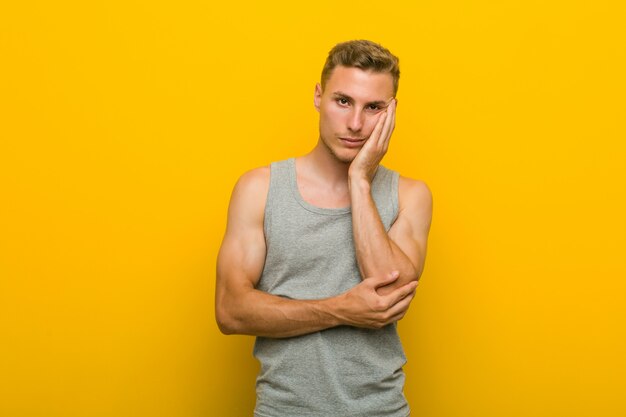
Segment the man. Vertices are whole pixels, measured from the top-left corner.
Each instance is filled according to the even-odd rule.
[[[379,164],[386,152],[395,123],[396,97],[399,76],[398,59],[382,46],[369,41],[341,42],[330,51],[319,83],[315,86],[314,104],[320,115],[318,143],[310,153],[249,171],[235,185],[228,213],[228,225],[217,264],[216,317],[222,333],[257,335],[254,353],[262,365],[257,381],[256,417],[407,416],[410,410],[403,394],[405,357],[395,325],[406,313],[423,269],[431,220],[432,198],[426,183],[403,177]]]

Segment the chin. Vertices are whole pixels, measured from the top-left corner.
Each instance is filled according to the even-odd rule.
[[[329,142],[322,138],[321,142],[333,158],[339,162],[346,164],[350,164],[356,157],[361,148],[349,148],[342,146],[342,143],[337,143]]]
[[[336,151],[331,149],[331,154],[340,162],[347,164],[351,163],[355,158],[358,152],[355,152],[350,150],[349,149],[347,153],[345,149],[340,149],[337,153]]]

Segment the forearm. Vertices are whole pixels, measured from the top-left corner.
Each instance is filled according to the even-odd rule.
[[[415,268],[407,256],[387,234],[371,194],[371,185],[366,179],[350,178],[350,190],[353,234],[357,260],[362,277],[379,276],[383,274],[388,274],[396,269],[400,274],[398,280],[389,286],[381,288],[383,294],[406,283],[419,278]]]
[[[374,329],[379,329],[402,318],[406,312],[413,297],[417,283],[413,282],[391,291],[386,291],[383,295],[379,290],[398,279],[396,274],[389,274],[382,276],[369,278],[341,294],[328,298],[316,300],[293,300],[269,294],[247,286],[228,292],[218,289],[216,300],[216,318],[221,331],[226,334],[242,334],[278,338],[283,338],[303,335],[342,325]]]
[[[218,322],[222,331],[227,334],[240,334],[278,338],[298,336],[334,327],[341,324],[339,305],[339,296],[331,298],[316,300],[295,300],[274,295],[252,288],[247,288],[225,297],[218,301],[217,308]]]

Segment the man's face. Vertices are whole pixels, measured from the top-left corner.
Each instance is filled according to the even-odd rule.
[[[319,127],[321,140],[328,150],[340,161],[347,163],[352,161],[365,142],[370,136],[382,111],[386,109],[394,96],[393,87],[393,79],[391,73],[378,73],[351,67],[337,66],[327,81],[325,91],[321,90],[320,84],[316,85],[314,105],[320,113]]]

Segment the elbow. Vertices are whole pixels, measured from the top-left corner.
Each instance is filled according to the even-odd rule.
[[[414,269],[414,276],[416,281],[419,281],[422,275],[423,271],[423,264],[421,267],[417,268]]]
[[[424,270],[425,264],[422,257],[415,265],[412,261],[408,263],[408,267],[406,273],[408,277],[408,281],[414,281],[419,282]]]
[[[217,323],[218,327],[221,333],[225,335],[229,335],[236,334],[234,327],[228,322],[218,318]]]
[[[230,335],[238,333],[237,322],[234,318],[232,314],[226,309],[218,305],[216,308],[216,320],[219,330],[225,335]]]
[[[412,264],[411,266],[404,271],[401,275],[404,279],[402,280],[408,283],[414,281],[419,282],[419,280],[421,276],[421,270],[416,269]]]
[[[410,265],[400,272],[400,279],[403,283],[407,283],[415,281],[415,282],[419,283],[422,274],[423,268],[417,268],[412,265]]]

